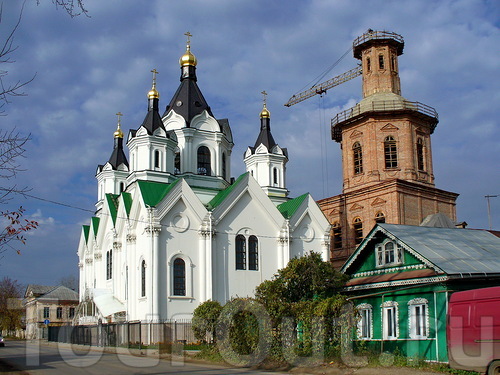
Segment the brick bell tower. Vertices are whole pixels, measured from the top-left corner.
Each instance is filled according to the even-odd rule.
[[[363,99],[353,107],[336,115],[332,120],[332,139],[339,143],[342,151],[343,183],[343,193],[317,202],[332,224],[331,253],[332,262],[339,268],[378,221],[396,224],[419,225],[426,216],[437,213],[443,213],[452,220],[456,221],[456,209],[455,204],[458,194],[435,188],[431,147],[431,136],[438,122],[438,115],[435,109],[421,103],[409,101],[402,96],[398,65],[398,57],[403,54],[404,42],[403,37],[393,32],[369,30],[353,42],[353,56],[361,61],[363,84]]]

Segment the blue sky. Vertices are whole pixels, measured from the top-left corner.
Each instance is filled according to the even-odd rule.
[[[485,195],[500,195],[500,133],[499,118],[500,5],[497,1],[463,0],[418,1],[410,0],[290,0],[286,1],[252,0],[191,0],[179,1],[87,0],[85,4],[90,16],[70,17],[47,0],[27,0],[20,26],[15,36],[15,63],[0,67],[9,71],[8,80],[35,80],[24,90],[28,96],[12,98],[1,121],[1,130],[15,129],[32,137],[16,185],[32,187],[31,195],[45,199],[15,199],[2,209],[14,208],[21,203],[27,210],[26,215],[40,222],[40,228],[29,235],[20,255],[8,250],[0,261],[0,277],[8,276],[22,283],[54,284],[62,277],[77,274],[77,248],[82,224],[87,224],[94,209],[97,193],[95,174],[97,164],[104,164],[111,155],[117,112],[123,112],[122,125],[125,132],[139,127],[147,110],[146,94],[151,86],[151,68],[160,72],[157,79],[162,113],[179,84],[179,58],[185,51],[185,32],[192,32],[192,50],[198,60],[198,83],[215,116],[229,119],[235,141],[232,157],[232,172],[235,177],[244,172],[243,152],[257,138],[263,90],[267,91],[273,136],[281,146],[288,148],[290,161],[287,169],[288,187],[293,197],[308,191],[317,199],[339,194],[342,187],[340,147],[329,136],[329,120],[337,113],[355,104],[361,97],[361,77],[328,91],[323,99],[315,97],[289,108],[283,106],[289,97],[307,87],[349,49],[353,40],[369,29],[395,31],[405,38],[405,50],[399,61],[403,97],[437,108],[440,121],[432,138],[432,146],[436,187],[458,193],[457,220],[468,222],[470,228],[489,228]],[[5,36],[19,15],[22,1],[3,1],[4,14],[0,26],[0,36]],[[322,80],[326,80],[357,66],[357,62],[350,53]],[[492,227],[500,231],[500,200],[491,198]]]

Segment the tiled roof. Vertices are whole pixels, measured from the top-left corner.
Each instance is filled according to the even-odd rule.
[[[168,193],[178,182],[180,180],[177,180],[170,184],[148,181],[139,180],[138,183],[141,194],[145,205],[151,207],[155,207]]]
[[[208,204],[208,209],[211,210],[215,209],[216,207],[220,205],[231,192],[244,178],[248,176],[249,172],[246,172],[238,177],[233,184],[232,184],[225,189],[219,192]]]
[[[286,219],[290,219],[302,203],[304,200],[309,194],[310,193],[306,193],[304,194],[281,204],[277,206],[278,209],[281,213]]]

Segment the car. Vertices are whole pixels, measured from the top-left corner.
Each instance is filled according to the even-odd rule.
[[[0,335],[0,347],[4,347],[5,345],[4,339],[2,335]]]

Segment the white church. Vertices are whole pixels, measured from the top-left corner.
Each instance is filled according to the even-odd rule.
[[[196,70],[197,60],[190,50],[189,39],[186,52],[180,59],[181,73],[180,84],[163,114],[159,113],[159,94],[153,69],[153,85],[148,94],[148,111],[143,122],[137,130],[130,130],[126,142],[130,159],[125,154],[120,118],[114,136],[114,148],[108,162],[97,167],[98,196],[96,215],[83,227],[78,249],[80,280],[80,305],[77,315],[78,324],[129,320],[160,321],[168,319],[190,319],[196,306],[207,300],[217,300],[223,304],[233,296],[252,296],[260,282],[272,278],[278,269],[285,267],[290,259],[313,251],[321,253],[325,261],[329,259],[329,223],[312,197],[306,193],[291,200],[286,185],[287,149],[279,147],[270,132],[270,116],[265,101],[260,116],[260,133],[256,132],[257,140],[244,154],[246,172],[235,179],[231,178],[231,156],[234,143],[228,120],[215,118],[197,84]]]

